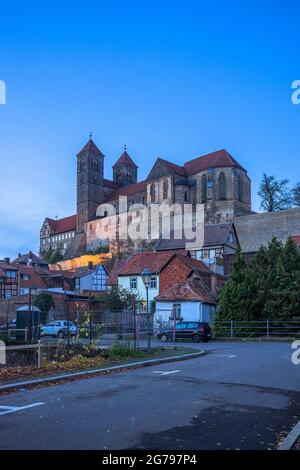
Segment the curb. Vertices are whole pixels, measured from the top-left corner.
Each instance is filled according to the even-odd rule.
[[[19,382],[0,385],[0,393],[28,387],[36,385],[40,385],[54,382],[65,381],[65,380],[87,376],[99,375],[111,372],[120,372],[126,370],[137,369],[135,368],[157,365],[164,363],[175,362],[197,358],[207,354],[206,350],[201,352],[187,354],[180,356],[171,356],[166,358],[150,359],[149,360],[136,362],[113,366],[105,368],[92,369],[83,371],[66,373],[55,376],[40,378]]]
[[[300,420],[294,427],[292,430],[284,440],[279,446],[277,449],[278,450],[291,450],[291,449],[297,440],[300,436]]]

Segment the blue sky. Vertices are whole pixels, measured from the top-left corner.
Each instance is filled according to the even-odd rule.
[[[291,104],[291,82],[300,78],[299,31],[300,5],[295,1],[175,1],[123,1],[32,2],[10,2],[0,6],[0,80],[5,80],[7,87],[7,104],[0,107],[0,157],[1,161],[0,208],[0,256],[14,256],[19,252],[38,249],[39,228],[45,216],[62,217],[75,213],[76,154],[85,143],[91,130],[95,141],[105,155],[106,177],[111,177],[111,166],[121,153],[124,143],[139,166],[139,177],[144,179],[157,156],[180,163],[214,150],[226,148],[248,171],[253,183],[253,209],[260,210],[256,192],[263,172],[289,178],[293,185],[299,178],[299,141],[300,107]]]

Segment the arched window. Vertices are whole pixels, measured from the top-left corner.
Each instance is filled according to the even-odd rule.
[[[222,171],[219,176],[218,183],[218,198],[221,200],[223,200],[227,198],[227,191],[226,178],[224,173]]]
[[[163,198],[164,200],[168,199],[168,191],[169,187],[168,180],[164,180],[163,185]]]
[[[203,203],[207,202],[207,177],[204,173],[201,179],[201,202]]]
[[[243,175],[241,174],[239,174],[238,179],[238,199],[239,201],[243,201],[243,194],[244,190]]]
[[[156,188],[154,183],[152,183],[150,188],[151,202],[154,203],[155,203],[156,193]]]

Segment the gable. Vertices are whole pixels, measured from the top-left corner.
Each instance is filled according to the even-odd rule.
[[[146,180],[146,182],[160,179],[162,177],[167,176],[171,174],[178,174],[182,176],[186,176],[183,168],[177,165],[162,159],[158,158],[155,163],[150,172]]]

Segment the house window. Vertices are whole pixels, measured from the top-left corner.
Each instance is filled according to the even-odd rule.
[[[216,256],[218,257],[222,256],[222,248],[217,248],[216,251]]]
[[[150,285],[150,289],[156,289],[157,287],[157,280],[156,276],[154,276],[151,278]]]
[[[137,277],[131,277],[130,280],[130,289],[137,289]]]
[[[20,288],[20,295],[25,295],[29,293],[29,289],[27,288]]]
[[[16,271],[6,271],[6,274],[8,278],[12,279],[16,279]]]
[[[182,319],[181,312],[181,304],[179,303],[174,303],[173,306],[173,311],[175,315],[176,320],[180,320]]]
[[[23,273],[22,278],[24,281],[28,281],[29,279],[29,275],[25,274],[24,275]]]
[[[11,299],[12,297],[12,290],[10,289],[6,289],[5,292],[5,299]]]

